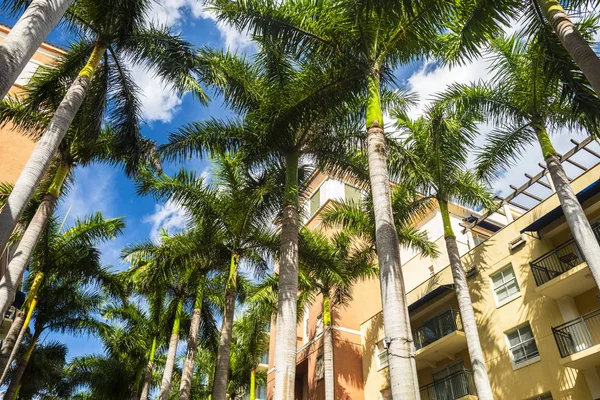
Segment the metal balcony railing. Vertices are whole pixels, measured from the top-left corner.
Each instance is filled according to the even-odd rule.
[[[600,309],[598,309],[554,328],[552,329],[559,352],[562,358],[587,349],[600,343]]]
[[[424,324],[413,331],[413,338],[414,339],[416,351],[440,339],[449,334],[458,330],[462,331],[462,325],[458,310],[450,309],[423,323]]]
[[[420,394],[421,400],[456,400],[468,395],[476,395],[476,392],[472,372],[468,370],[464,370],[452,374],[443,379],[435,381],[430,384],[420,388]]]
[[[584,261],[574,240],[573,238],[557,247],[552,251],[533,261],[530,264],[537,286],[539,286],[559,276],[582,263]]]

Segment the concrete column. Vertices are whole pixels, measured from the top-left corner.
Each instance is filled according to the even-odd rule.
[[[503,206],[503,210],[506,218],[507,220],[507,224],[510,224],[514,220],[511,212],[510,207],[508,204],[504,204]]]
[[[567,322],[579,317],[580,315],[573,298],[569,296],[565,296],[561,298],[556,300],[560,311],[563,318],[563,322]]]
[[[584,370],[583,373],[585,377],[587,384],[592,396],[594,400],[600,399],[600,379],[594,367],[593,369]]]

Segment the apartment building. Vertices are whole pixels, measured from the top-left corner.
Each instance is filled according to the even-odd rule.
[[[14,184],[18,178],[35,146],[35,142],[30,138],[20,132],[15,131],[10,123],[0,128],[0,183],[7,183]],[[51,65],[57,61],[63,53],[65,55],[65,50],[48,43],[43,43],[26,66],[9,92],[9,96],[17,96],[29,82],[40,66],[45,65]],[[12,313],[14,310],[10,309],[8,316],[0,326],[0,340],[5,336],[12,322]],[[6,251],[0,251],[1,255],[0,260],[0,277],[3,273],[11,254],[10,249]],[[10,31],[10,27],[0,24],[0,44]],[[23,296],[17,294],[17,302]]]
[[[495,399],[537,400],[560,399],[600,399],[600,302],[599,291],[571,236],[556,195],[543,170],[509,195],[497,213],[486,215],[455,205],[451,206],[452,221],[467,275],[482,345]],[[422,399],[476,399],[467,348],[445,247],[439,210],[433,210],[416,225],[427,231],[429,239],[435,242],[442,254],[436,259],[424,257],[409,249],[402,249],[402,264],[416,355],[417,373]],[[335,390],[336,399],[368,400],[391,399],[378,279],[359,283],[354,290],[354,299],[348,307],[336,310],[333,314]],[[324,400],[322,361],[322,305],[318,298],[314,304],[302,312],[304,317],[297,330],[296,400]],[[600,146],[589,138],[563,156],[563,162],[577,166],[578,176],[573,175],[572,185],[600,241]],[[309,217],[305,224],[318,230],[320,211],[330,202],[359,195],[352,186],[318,173],[311,183],[312,198],[306,205]],[[267,398],[272,398],[274,379],[274,356],[269,358]],[[577,153],[586,156],[591,166],[586,167],[572,157]],[[272,330],[270,355],[276,352],[275,336]],[[536,186],[547,189],[549,195],[534,194]],[[522,206],[522,197],[531,199],[531,206]]]

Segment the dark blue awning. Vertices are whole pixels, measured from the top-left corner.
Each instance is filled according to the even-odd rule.
[[[539,218],[531,224],[523,229],[520,233],[529,232],[535,232],[539,231],[554,221],[560,218],[564,215],[562,208],[559,206],[547,213],[543,216]],[[582,204],[589,199],[598,193],[600,193],[600,180],[598,180],[587,187],[582,190],[576,195],[579,202]]]
[[[413,312],[428,302],[444,294],[449,291],[453,291],[453,285],[443,285],[436,288],[408,306],[408,313]]]
[[[485,220],[478,222],[477,226],[479,226],[483,228],[492,232],[496,232],[500,230],[502,228],[501,227],[490,222],[486,220]],[[473,223],[477,221],[478,217],[472,215],[464,219],[465,221],[469,223]]]

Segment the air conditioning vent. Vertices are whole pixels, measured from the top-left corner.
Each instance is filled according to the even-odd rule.
[[[509,248],[509,250],[513,250],[517,248],[526,243],[526,242],[523,236],[521,235],[519,236],[511,241],[510,241],[508,246]]]

